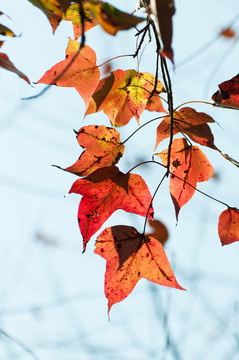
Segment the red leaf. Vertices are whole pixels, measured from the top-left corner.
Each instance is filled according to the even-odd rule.
[[[88,241],[100,228],[103,224],[116,210],[121,209],[128,212],[144,216],[146,216],[149,207],[149,218],[153,218],[153,209],[150,205],[151,200],[151,196],[147,186],[141,176],[134,174],[125,174],[119,171],[118,167],[112,166],[106,168],[102,168],[83,179],[78,179],[73,185],[69,192],[83,195],[79,206],[78,217],[79,226],[83,237],[84,251]]]
[[[3,67],[5,69],[15,73],[21,78],[25,80],[26,82],[30,84],[30,82],[27,76],[22,73],[22,72],[17,69],[9,59],[7,55],[3,53],[0,53],[0,67]]]
[[[234,30],[229,27],[225,29],[223,29],[220,33],[220,35],[226,38],[235,38],[236,36],[236,34]]]
[[[239,241],[239,210],[235,208],[228,208],[228,209],[222,212],[219,218],[218,229],[219,236],[221,241],[222,245],[227,245],[237,241]]]
[[[153,95],[150,99],[149,97],[146,108],[149,111],[166,112],[162,104],[161,98],[157,95]]]
[[[100,77],[100,72],[96,64],[96,55],[93,49],[86,45],[82,48],[72,64],[67,70],[65,70],[79,49],[80,44],[76,41],[69,39],[69,43],[66,52],[66,59],[60,62],[54,66],[48,71],[44,75],[37,83],[53,84],[58,86],[67,87],[74,87],[79,93],[85,102],[87,107],[91,96],[95,90],[98,84]]]
[[[202,151],[197,147],[188,145],[186,139],[175,139],[172,144],[171,151],[171,159],[170,169],[171,173],[170,180],[170,193],[175,207],[176,217],[178,220],[178,215],[181,208],[184,205],[191,199],[195,192],[197,182],[208,181],[214,171],[212,166]],[[158,154],[166,167],[168,160],[168,149]]]
[[[153,282],[161,285],[184,290],[178,283],[175,277],[161,243],[153,237],[144,236],[137,231],[134,227],[128,226],[113,226],[104,230],[97,238],[95,253],[107,260],[105,278],[105,294],[108,299],[108,313],[114,304],[123,300],[130,294],[140,279],[145,278]]]
[[[159,241],[160,241],[163,246],[168,239],[168,231],[166,227],[161,221],[153,219],[148,219],[148,222],[150,226],[153,230],[152,232],[146,234],[147,237],[153,237]]]
[[[212,96],[212,100],[218,105],[222,104],[223,105],[228,107],[239,108],[239,74],[236,75],[236,76],[229,80],[224,82],[219,85],[218,84],[219,90]]]
[[[104,126],[89,125],[81,128],[78,133],[77,138],[79,145],[86,149],[83,152],[80,157],[75,164],[65,169],[67,171],[74,173],[79,176],[85,176],[90,174],[96,170],[103,167],[108,167],[117,163],[123,154],[124,150],[124,145],[120,141],[120,134],[116,129],[108,128]]]
[[[214,121],[210,116],[204,113],[195,111],[194,109],[189,107],[185,107],[180,109],[179,111],[175,111],[174,113],[173,136],[180,132],[184,133],[190,137],[194,141],[202,145],[207,146],[216,150],[216,146],[214,144],[214,138],[212,133],[207,123],[213,123]],[[170,136],[170,117],[167,115],[159,125],[157,129],[157,133],[156,148],[161,141]]]

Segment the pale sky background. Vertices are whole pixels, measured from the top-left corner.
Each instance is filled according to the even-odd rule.
[[[71,23],[62,22],[54,36],[46,17],[26,0],[2,0],[0,9],[12,19],[1,16],[1,21],[22,36],[7,40],[1,50],[7,54],[16,67],[27,75],[32,83],[31,87],[14,74],[0,69],[0,161],[1,165],[0,182],[1,206],[0,249],[0,360],[87,360],[91,359],[142,360],[202,360],[239,360],[239,291],[239,249],[237,243],[222,247],[217,234],[218,217],[225,207],[199,194],[195,194],[193,198],[181,211],[177,225],[166,181],[158,193],[154,202],[155,218],[164,222],[168,229],[170,236],[165,249],[179,283],[187,292],[166,288],[141,280],[127,299],[112,308],[109,323],[107,313],[107,301],[104,295],[104,282],[105,260],[94,254],[94,237],[89,243],[86,253],[82,254],[82,241],[77,222],[77,211],[80,197],[74,194],[64,197],[77,177],[52,167],[52,163],[64,167],[73,164],[81,152],[72,130],[83,127],[84,103],[76,90],[54,87],[36,100],[22,102],[21,98],[37,94],[44,86],[35,84],[49,68],[64,59],[69,36],[73,37]],[[176,70],[169,64],[173,87],[175,107],[189,100],[209,101],[218,84],[238,74],[239,20],[232,26],[238,35],[234,40],[216,36],[221,30],[229,25],[239,12],[238,0],[217,0],[203,1],[177,0],[176,5],[177,11],[174,17],[174,35],[173,42]],[[200,189],[232,206],[238,207],[238,169],[212,150],[201,147],[214,167],[219,179],[199,184]],[[210,114],[219,123],[211,125],[217,147],[238,161],[238,111],[214,108],[206,105],[192,104],[195,109]],[[95,27],[87,33],[87,43],[96,51],[98,64],[119,54],[131,54],[135,48],[134,30],[120,33],[114,38]],[[154,151],[156,122],[140,131],[126,146],[126,153],[119,163],[120,170],[127,171],[141,160],[150,160]],[[120,224],[131,225],[142,231],[144,219],[118,210],[103,227]],[[134,171],[142,175],[152,194],[164,173],[156,166],[148,166]],[[142,57],[139,70],[155,73],[155,44],[149,44]],[[112,70],[136,68],[136,59],[124,58],[112,61]],[[109,124],[106,115],[99,113],[87,117],[84,124]],[[116,1],[109,2],[130,13],[135,6],[134,1]],[[122,141],[138,126],[133,118],[127,127],[119,129]],[[183,60],[211,41],[211,46],[187,63]],[[145,111],[140,120],[142,124],[158,115]],[[166,139],[156,150],[161,151],[167,147]]]

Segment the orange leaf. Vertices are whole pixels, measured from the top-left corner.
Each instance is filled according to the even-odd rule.
[[[213,94],[212,99],[217,105],[223,104],[222,105],[235,108],[239,108],[239,74],[236,75],[236,76],[229,80],[224,82],[219,85],[218,84],[219,90],[215,93]]]
[[[208,181],[214,171],[212,166],[203,152],[197,147],[188,145],[186,139],[174,139],[171,148],[170,167],[171,174],[170,179],[170,192],[174,205],[177,219],[181,207],[187,203],[192,197],[194,195],[197,182]],[[168,149],[158,154],[166,167],[168,160]]]
[[[53,33],[54,33],[60,22],[64,13],[61,5],[59,1],[55,0],[27,0],[29,1],[35,6],[39,8],[47,17],[53,29]],[[61,0],[61,1],[65,1],[63,0]]]
[[[119,30],[126,30],[131,28],[135,26],[139,23],[146,20],[143,18],[139,18],[121,11],[111,5],[107,3],[102,1],[98,1],[97,3],[90,3],[91,11],[93,16],[106,32],[114,36]]]
[[[82,34],[82,30],[81,17],[79,12],[80,7],[78,3],[74,3],[70,5],[70,6],[63,17],[63,20],[70,21],[71,21],[73,25],[74,35],[74,39],[77,40]],[[89,1],[85,1],[87,2],[82,3],[83,8],[86,17],[84,23],[84,31],[86,32],[97,25],[96,21],[93,17],[90,11],[90,5]]]
[[[194,109],[189,107],[186,107],[179,110],[174,112],[173,136],[180,132],[184,133],[190,137],[194,141],[202,145],[207,146],[211,148],[216,149],[214,142],[214,138],[212,133],[207,123],[213,123],[214,121],[210,116],[204,113],[195,111]],[[157,136],[155,149],[161,141],[170,136],[170,117],[167,115],[159,125],[157,129]]]
[[[79,176],[85,176],[90,174],[96,170],[103,167],[108,167],[117,163],[123,154],[124,150],[124,145],[120,141],[120,134],[116,129],[108,128],[104,126],[89,125],[81,128],[77,134],[77,138],[79,145],[87,149],[83,151],[80,157],[75,164],[65,169],[67,171],[74,173]]]
[[[121,126],[126,124],[134,115],[138,122],[141,114],[146,107],[148,103],[149,98],[154,87],[155,77],[148,73],[138,73],[134,70],[128,70],[126,71],[118,69],[109,76],[101,80],[100,81],[95,91],[90,100],[89,105],[84,116],[103,110],[109,118],[113,126]],[[162,83],[158,80],[156,91],[158,93],[164,91]],[[155,110],[159,105],[158,100],[155,106]]]
[[[219,218],[218,229],[219,236],[221,241],[222,245],[227,245],[237,241],[239,241],[239,210],[235,208],[228,208],[228,209],[222,212]]]
[[[146,108],[149,111],[166,112],[162,104],[161,98],[157,95],[153,95],[150,99],[149,97]]]
[[[225,29],[223,29],[220,33],[220,35],[227,38],[235,38],[236,34],[234,30],[229,27]]]
[[[146,234],[147,237],[151,236],[152,237],[156,238],[157,240],[161,242],[162,246],[168,239],[168,231],[166,227],[161,221],[153,219],[148,219],[148,223],[153,230],[152,232]]]
[[[116,210],[121,209],[128,212],[144,216],[146,216],[149,206],[149,218],[153,218],[153,209],[150,205],[151,200],[151,196],[147,186],[141,176],[134,174],[125,174],[119,171],[118,167],[113,166],[105,168],[102,168],[83,179],[78,179],[73,185],[69,192],[83,195],[79,206],[78,217],[79,226],[83,237],[84,251],[87,243],[90,239],[100,228],[103,224]]]
[[[73,62],[66,71],[66,68],[72,60],[79,49],[80,44],[76,41],[69,39],[69,43],[66,52],[66,59],[53,66],[50,70],[45,73],[38,83],[53,84],[58,86],[67,87],[74,87],[79,93],[85,102],[87,107],[91,96],[95,90],[98,84],[100,77],[100,72],[96,64],[96,55],[93,49],[86,45],[82,48],[77,56]]]
[[[25,80],[26,82],[30,84],[30,82],[27,76],[22,73],[22,72],[17,69],[9,59],[7,55],[3,53],[0,53],[0,67],[3,67],[5,69],[15,73],[21,78]]]
[[[134,227],[128,226],[113,226],[104,230],[97,238],[95,253],[107,260],[105,278],[105,294],[108,300],[108,313],[114,304],[123,300],[130,294],[140,279],[145,278],[153,282],[161,285],[184,290],[178,283],[170,266],[169,262],[162,245],[159,241],[152,237],[145,236],[139,233]]]

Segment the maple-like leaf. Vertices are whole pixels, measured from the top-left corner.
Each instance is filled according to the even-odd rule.
[[[162,39],[163,44],[163,48],[162,55],[168,57],[173,63],[173,51],[171,46],[172,40],[173,29],[172,22],[172,17],[175,13],[175,11],[174,0],[151,0],[150,3],[151,10],[156,19],[160,31],[160,35]]]
[[[5,69],[15,73],[21,78],[25,80],[26,82],[30,84],[30,82],[27,76],[22,73],[22,72],[17,69],[9,59],[7,55],[4,53],[0,53],[0,67],[3,67]]]
[[[170,192],[175,209],[177,219],[181,207],[187,203],[193,196],[198,182],[208,181],[214,171],[212,166],[205,155],[198,147],[190,146],[184,138],[182,139],[174,139],[171,147],[170,168],[171,173],[170,180]],[[168,149],[156,155],[161,157],[164,165],[167,166],[168,158]]]
[[[34,5],[40,9],[47,17],[53,29],[53,33],[54,33],[59,24],[62,19],[64,13],[61,5],[59,1],[57,0],[27,0],[29,1]]]
[[[73,41],[72,39],[69,39],[69,43],[66,52],[66,59],[58,63],[45,73],[38,83],[53,84],[58,86],[67,87],[73,87],[79,92],[87,107],[91,96],[95,90],[98,84],[100,77],[100,72],[96,64],[96,55],[93,49],[86,45],[82,48],[73,62],[72,61],[79,49],[80,45],[77,41]],[[66,69],[66,67],[71,63],[70,67]]]
[[[11,30],[7,27],[1,24],[0,25],[0,35],[12,37],[15,37],[16,36],[12,30]]]
[[[111,73],[111,75],[101,80],[100,81],[95,91],[90,100],[89,105],[84,116],[103,110],[109,118],[113,126],[114,125],[121,126],[126,124],[134,115],[138,122],[139,121],[139,117],[147,106],[151,93],[154,88],[155,77],[148,73],[139,73],[131,69],[126,71],[119,69]],[[158,80],[156,90],[157,95],[164,90],[162,83]]]
[[[103,126],[90,125],[81,128],[77,134],[77,138],[78,142],[81,147],[86,148],[83,152],[78,160],[71,166],[64,170],[74,173],[79,176],[85,176],[90,174],[96,170],[103,167],[108,167],[117,163],[123,154],[124,150],[124,145],[120,141],[120,134],[116,129],[110,128]]]
[[[114,304],[123,300],[130,294],[140,279],[145,278],[155,283],[165,286],[184,290],[178,283],[170,266],[170,264],[160,241],[150,236],[145,236],[139,233],[134,227],[128,226],[115,226],[107,228],[97,237],[95,253],[107,260],[105,278],[105,294],[108,300],[108,313]]]
[[[82,34],[82,22],[80,14],[80,8],[79,3],[74,3],[70,5],[70,6],[67,10],[65,15],[63,16],[63,20],[70,21],[71,21],[73,25],[74,35],[74,39],[77,40]],[[90,6],[91,6],[89,1],[86,1],[82,4],[85,15],[84,24],[84,31],[86,32],[97,25],[98,24],[92,15],[91,11],[90,10]]]
[[[238,73],[235,77],[218,85],[219,89],[216,93],[213,94],[212,99],[217,105],[222,105],[228,107],[239,108],[239,75]]]
[[[132,213],[144,216],[148,213],[149,218],[153,218],[153,209],[151,205],[151,196],[147,186],[142,177],[136,174],[123,173],[115,166],[110,166],[112,167],[101,168],[85,178],[77,180],[72,186],[69,193],[74,193],[81,194],[83,197],[80,202],[78,213],[78,220],[83,240],[84,251],[87,243],[90,239],[100,228],[103,224],[116,210],[120,209]]]
[[[214,138],[212,133],[207,123],[211,123],[215,122],[210,116],[204,113],[195,111],[194,109],[189,107],[185,107],[180,109],[179,111],[175,111],[173,115],[174,117],[173,132],[173,136],[180,132],[184,133],[190,137],[194,141],[200,144],[211,148],[216,149],[216,147],[214,144]],[[159,125],[157,129],[157,136],[155,149],[161,141],[170,136],[170,117],[167,115]]]
[[[219,236],[221,241],[222,245],[227,245],[237,241],[239,241],[239,210],[236,208],[228,208],[228,209],[222,212],[219,218],[218,229]]]
[[[139,18],[127,13],[123,12],[119,10],[113,6],[107,3],[102,1],[98,1],[97,3],[91,2],[91,7],[90,5],[91,11],[93,16],[106,32],[114,36],[119,30],[126,30],[136,26],[139,22],[145,21],[145,18]]]

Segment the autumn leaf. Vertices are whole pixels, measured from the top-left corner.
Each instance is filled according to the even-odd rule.
[[[162,245],[157,239],[140,234],[134,227],[128,226],[114,226],[105,229],[97,238],[95,253],[107,260],[105,278],[105,294],[108,300],[108,313],[114,304],[123,300],[130,294],[140,279],[145,278],[155,283],[165,286],[184,290],[178,283],[170,266],[169,262]]]
[[[134,115],[138,122],[139,121],[139,117],[147,106],[151,93],[154,88],[155,77],[148,73],[139,73],[131,69],[126,71],[119,69],[111,73],[111,75],[101,80],[100,81],[95,91],[90,100],[89,105],[84,116],[103,110],[109,118],[112,124],[113,125],[120,126],[125,125]],[[158,80],[156,90],[156,95],[164,91],[162,83]]]
[[[173,136],[180,132],[185,134],[189,136],[192,140],[200,144],[211,148],[216,149],[216,147],[214,144],[214,138],[212,133],[207,123],[211,123],[215,122],[210,116],[202,112],[198,112],[193,109],[189,107],[185,107],[173,113],[174,120],[173,129]],[[167,115],[159,125],[157,129],[157,136],[155,149],[161,141],[170,136],[170,117]]]
[[[13,37],[17,36],[7,27],[1,24],[0,25],[0,35],[12,37]]]
[[[64,13],[62,7],[60,3],[61,0],[27,0],[29,1],[35,6],[39,8],[47,17],[53,29],[53,33],[54,33],[60,22]]]
[[[218,229],[219,236],[221,241],[222,245],[227,245],[237,241],[239,241],[239,210],[235,208],[228,208],[228,209],[222,212],[219,218]]]
[[[61,6],[64,12],[66,12],[69,6],[70,6],[71,0],[57,0],[58,2]]]
[[[70,6],[67,10],[65,15],[63,16],[63,20],[70,21],[71,21],[73,25],[74,35],[74,39],[77,40],[82,34],[82,26],[80,12],[80,7],[78,3],[74,3],[70,5]],[[85,14],[84,25],[84,31],[86,32],[97,25],[98,24],[94,18],[93,17],[90,10],[90,5],[89,1],[87,1],[82,3],[83,9]]]
[[[165,112],[167,112],[166,111],[163,106],[162,103],[160,96],[156,95],[154,95],[150,98],[149,98],[146,106],[146,110],[150,111]]]
[[[25,80],[26,82],[30,84],[30,82],[27,76],[22,73],[22,72],[17,69],[9,59],[7,55],[3,53],[0,53],[0,67],[3,67],[5,69],[15,73],[21,78]]]
[[[79,176],[85,176],[90,174],[96,170],[103,167],[108,167],[117,163],[123,154],[124,150],[124,145],[120,141],[120,134],[116,129],[110,128],[103,126],[90,125],[81,128],[77,134],[77,138],[78,142],[81,147],[86,148],[83,152],[78,160],[71,166],[64,170],[74,173]]]
[[[236,34],[234,30],[230,27],[229,27],[225,29],[223,29],[220,33],[220,35],[226,38],[235,38]]]
[[[168,239],[168,231],[166,227],[161,221],[154,219],[148,219],[148,223],[153,230],[146,234],[147,237],[153,237],[159,241],[160,241],[163,246]]]
[[[144,72],[139,73],[135,73],[132,77],[131,75],[130,81],[127,86],[127,103],[130,110],[135,117],[138,122],[140,116],[146,107],[149,99],[154,88],[155,78],[152,74]],[[162,83],[158,81],[156,89],[156,93],[161,93],[164,89]]]
[[[151,0],[150,2],[151,10],[156,19],[160,31],[160,35],[162,39],[163,44],[163,48],[162,55],[168,57],[173,63],[173,51],[171,46],[172,40],[173,29],[172,22],[172,17],[175,13],[175,11],[174,0]]]
[[[82,48],[73,62],[72,60],[78,51],[80,46],[79,42],[69,39],[69,43],[66,52],[66,59],[53,66],[50,70],[45,73],[38,83],[52,84],[63,87],[74,87],[79,93],[83,99],[87,107],[91,96],[95,90],[98,84],[100,77],[100,72],[96,64],[96,55],[93,49],[86,45]],[[71,63],[70,67],[66,69],[66,67]]]
[[[212,166],[203,152],[197,147],[188,145],[186,139],[174,139],[171,148],[170,167],[171,174],[170,179],[170,192],[175,209],[177,219],[181,207],[187,203],[193,196],[198,182],[208,181],[214,171]],[[167,166],[168,158],[168,149],[156,155],[161,157],[164,165]]]
[[[83,197],[80,202],[78,213],[78,220],[81,233],[83,237],[83,246],[85,251],[87,243],[90,239],[100,228],[103,224],[115,211],[119,209],[135,214],[146,216],[149,208],[148,218],[153,218],[153,209],[151,205],[151,196],[147,186],[142,177],[136,174],[125,174],[119,171],[118,167],[112,166],[97,170],[85,178],[77,180],[72,186],[69,193],[76,193],[82,195]]]
[[[136,26],[139,23],[146,20],[144,18],[140,18],[121,11],[111,5],[107,3],[102,1],[98,1],[97,3],[90,3],[91,11],[93,16],[106,32],[112,35],[116,35],[119,30],[126,30]]]
[[[219,85],[218,84],[219,90],[215,93],[213,94],[212,99],[217,105],[222,105],[228,107],[239,108],[239,74],[236,75],[236,76],[229,80],[224,82]]]

